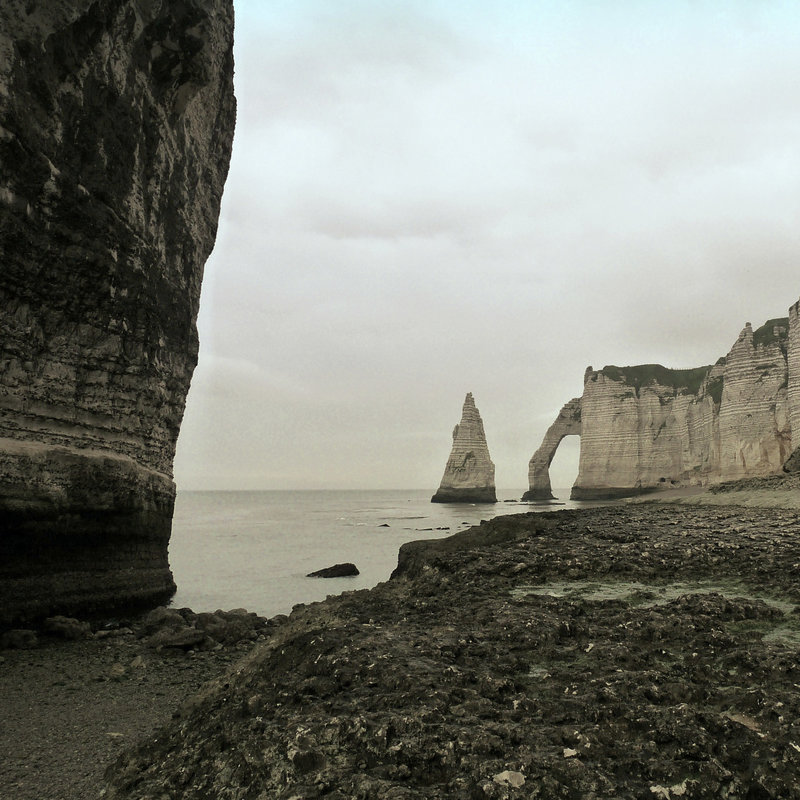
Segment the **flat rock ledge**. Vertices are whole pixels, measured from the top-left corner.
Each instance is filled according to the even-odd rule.
[[[207,686],[149,740],[123,753],[108,774],[107,798],[349,798],[372,799],[437,798],[730,798],[800,798],[800,658],[800,587],[795,576],[800,559],[800,522],[793,510],[677,506],[651,504],[504,516],[445,539],[404,545],[394,579],[371,590],[352,592],[298,608],[230,673]]]

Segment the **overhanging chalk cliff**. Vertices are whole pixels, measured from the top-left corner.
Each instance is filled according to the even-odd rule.
[[[793,463],[792,419],[800,429],[800,323],[797,303],[786,318],[772,319],[755,331],[748,322],[726,357],[709,366],[683,370],[669,369],[656,364],[586,370],[583,395],[566,405],[530,462],[528,499],[551,497],[547,469],[562,435],[577,433],[581,439],[578,477],[571,493],[572,499],[590,499],[622,496],[678,486],[699,485],[772,474]]]
[[[175,589],[166,558],[174,498],[172,463],[187,392],[197,356],[196,320],[203,266],[213,246],[236,120],[233,87],[233,10],[231,0],[95,0],[53,0],[45,4],[5,0],[0,7],[0,447],[0,622],[60,611],[96,609],[162,600]]]

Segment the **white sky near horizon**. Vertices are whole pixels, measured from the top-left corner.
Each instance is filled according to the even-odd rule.
[[[215,251],[207,263],[199,321],[201,348],[174,463],[178,489],[438,488],[466,391],[471,391],[483,418],[498,487],[527,488],[527,462],[563,404],[580,393],[586,365],[653,363],[679,368],[710,364],[730,349],[743,325],[783,316],[800,295],[800,10],[796,2],[611,1],[343,0],[235,0],[237,129]],[[550,474],[554,486],[571,486],[577,470],[577,438],[565,439]]]

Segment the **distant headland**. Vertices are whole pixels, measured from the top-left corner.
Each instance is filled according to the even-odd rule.
[[[579,473],[570,495],[575,500],[619,497],[683,486],[703,486],[727,481],[771,475],[800,467],[800,361],[800,301],[790,308],[788,317],[772,319],[754,331],[748,321],[727,355],[712,365],[689,369],[669,369],[657,364],[620,367],[586,368],[583,396],[570,400],[562,409],[529,462],[529,489],[522,499],[539,500],[552,497],[548,468],[563,437],[580,435]]]

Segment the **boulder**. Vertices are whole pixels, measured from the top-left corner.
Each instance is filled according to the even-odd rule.
[[[38,644],[38,638],[35,630],[25,629],[11,629],[0,635],[0,649],[30,649],[35,648]]]
[[[356,566],[352,563],[347,562],[338,564],[309,573],[307,577],[330,578],[356,576],[360,574]]]
[[[69,640],[77,640],[92,637],[92,632],[89,623],[73,618],[62,616],[56,616],[45,619],[44,623],[44,629],[47,633],[62,639]]]

